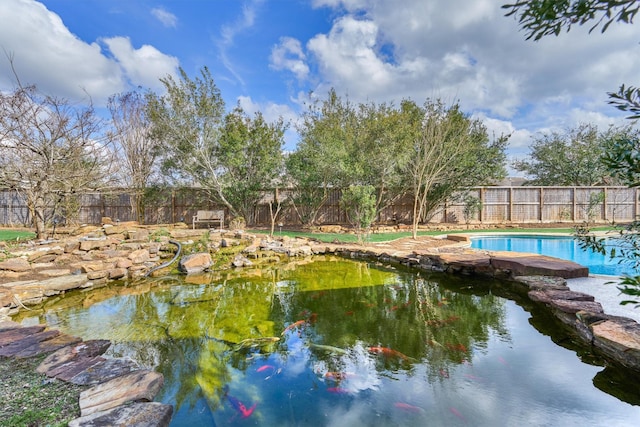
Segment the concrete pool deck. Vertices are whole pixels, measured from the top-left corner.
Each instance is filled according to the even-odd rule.
[[[610,276],[591,274],[587,277],[567,279],[567,284],[571,290],[588,294],[594,296],[597,301],[601,304],[605,312],[611,315],[627,317],[640,323],[640,308],[636,309],[634,304],[621,305],[620,301],[626,299],[625,295],[621,294],[616,284],[618,280],[618,276]],[[497,237],[502,236],[506,237],[511,236],[533,236],[574,237],[572,234],[555,232],[551,233],[537,233],[519,232],[500,232],[464,233],[459,235],[469,238],[486,236]],[[603,231],[593,233],[600,237],[606,237],[610,233]]]
[[[607,284],[607,282],[617,282],[617,277],[613,276],[591,275],[588,277],[568,279],[567,284],[572,291],[582,292],[594,296],[596,301],[600,302],[605,312],[611,315],[627,317],[632,319],[640,323],[640,308],[635,309],[635,304],[620,305],[620,301],[626,299],[625,295],[621,294],[616,284]]]

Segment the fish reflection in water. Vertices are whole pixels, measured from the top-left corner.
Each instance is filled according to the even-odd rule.
[[[249,409],[237,398],[229,394],[229,387],[225,385],[224,390],[224,395],[228,401],[241,417],[242,418],[246,418],[250,417],[253,413],[258,403],[254,403]]]
[[[416,360],[396,350],[391,349],[386,347],[377,346],[373,346],[368,348],[369,352],[382,355],[386,357],[392,357],[401,359],[405,361],[414,361]]]

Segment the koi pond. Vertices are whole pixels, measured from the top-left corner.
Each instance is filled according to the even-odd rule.
[[[640,416],[640,391],[637,376],[604,362],[579,343],[546,310],[513,293],[505,283],[473,277],[457,277],[398,269],[365,262],[325,256],[238,274],[156,278],[134,285],[109,287],[83,292],[72,292],[31,311],[23,311],[13,319],[26,324],[45,322],[61,331],[88,339],[108,339],[114,341],[108,355],[131,358],[164,374],[165,384],[157,400],[174,405],[173,426],[215,425],[304,426],[472,425],[477,426],[514,425],[635,425]]]

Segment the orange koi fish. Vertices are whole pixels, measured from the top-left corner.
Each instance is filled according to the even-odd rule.
[[[395,402],[394,405],[396,408],[401,409],[408,412],[417,413],[423,412],[423,409],[419,407],[407,403],[401,402]]]
[[[396,357],[405,360],[411,360],[411,358],[398,351],[385,347],[375,346],[373,347],[368,347],[368,351],[375,354],[380,354],[386,357]]]
[[[271,365],[264,365],[260,367],[255,371],[258,372],[262,372],[268,369],[275,369],[275,367]]]
[[[306,319],[301,319],[303,320],[299,320],[289,325],[285,328],[281,334],[282,335],[283,335],[287,332],[294,329],[294,328],[305,325],[307,321]]]

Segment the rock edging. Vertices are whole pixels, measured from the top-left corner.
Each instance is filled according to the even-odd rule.
[[[173,411],[172,405],[151,402],[163,385],[163,375],[157,372],[141,369],[136,362],[125,359],[112,359],[101,357],[111,344],[108,340],[83,341],[79,338],[63,334],[56,330],[47,330],[45,325],[24,327],[14,322],[0,322],[0,357],[25,358],[50,353],[35,371],[56,379],[75,384],[92,386],[81,393],[79,401],[81,416],[68,424],[72,426],[78,427],[99,426],[113,426],[164,427],[169,425]]]
[[[488,252],[462,249],[449,253],[434,253],[430,251],[402,251],[390,252],[367,248],[359,248],[333,245],[313,246],[313,252],[319,254],[332,254],[386,263],[394,263],[417,269],[454,274],[475,275],[504,279],[524,288],[529,299],[534,302],[545,305],[555,317],[573,329],[585,343],[594,347],[607,358],[640,373],[640,326],[635,320],[625,317],[608,315],[592,295],[571,291],[565,279],[588,276],[588,268],[573,262],[535,254],[523,254],[508,252]]]
[[[589,295],[570,291],[565,279],[588,276],[588,269],[576,263],[540,255],[508,252],[492,252],[473,250],[455,244],[428,249],[420,249],[419,242],[408,244],[400,249],[379,245],[360,246],[354,245],[322,244],[306,239],[259,239],[254,236],[242,235],[249,244],[235,256],[232,263],[233,267],[247,267],[258,261],[274,262],[286,257],[310,256],[316,254],[333,254],[349,258],[364,259],[385,263],[395,263],[427,271],[467,275],[478,275],[503,279],[524,287],[530,300],[545,306],[565,324],[573,328],[585,343],[591,345],[607,357],[635,371],[640,371],[640,326],[633,319],[607,315],[600,304]],[[14,311],[19,303],[36,303],[53,294],[64,291],[61,287],[73,288],[72,275],[60,278],[11,284],[11,293],[0,287],[0,309],[5,311],[9,304]],[[233,243],[230,236],[221,236],[219,247],[226,247]],[[199,265],[211,266],[210,258],[200,257]],[[184,271],[199,271],[195,266],[185,264]],[[81,276],[76,279],[79,284],[88,279],[90,272],[86,272],[87,277]],[[133,245],[131,255],[140,247]],[[0,310],[0,322],[3,314]]]

